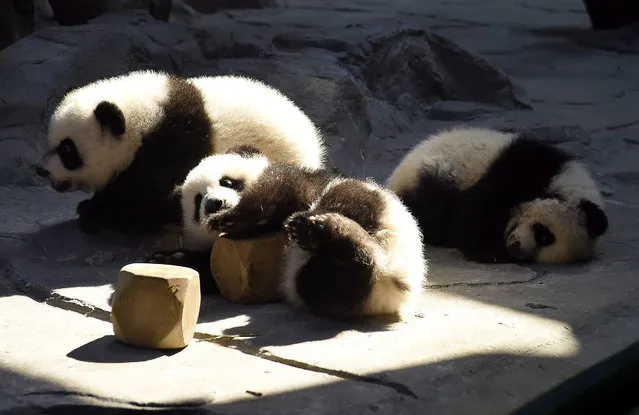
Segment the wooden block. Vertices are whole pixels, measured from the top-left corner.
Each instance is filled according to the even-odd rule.
[[[281,272],[283,248],[286,241],[286,234],[283,232],[271,237],[252,240],[234,241],[222,238],[217,238],[214,244],[211,255],[211,271],[222,296],[229,301],[242,304],[273,302],[282,299],[279,288]]]
[[[198,272],[190,268],[165,264],[133,263],[122,268],[119,273],[112,301],[111,319],[116,338],[125,343],[140,347],[163,349],[183,348],[192,340],[199,313],[201,298]]]

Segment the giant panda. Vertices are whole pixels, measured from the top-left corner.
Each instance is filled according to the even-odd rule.
[[[284,252],[281,287],[285,298],[293,305],[326,315],[366,316],[387,314],[402,316],[422,291],[429,265],[423,254],[421,233],[417,222],[395,194],[372,181],[346,178],[323,169],[311,169],[290,163],[273,162],[253,147],[244,146],[230,151],[226,154],[209,156],[189,173],[181,188],[184,223],[190,223],[195,227],[185,231],[185,236],[199,227],[199,233],[236,240],[259,237],[282,231],[287,232],[288,240]],[[197,262],[194,251],[157,252],[148,261],[191,266],[210,279],[209,259],[211,246],[205,246]]]
[[[435,134],[415,146],[400,162],[388,178],[386,185],[400,197],[419,221],[426,244],[458,248],[467,259],[479,262],[515,262],[564,263],[589,260],[594,257],[597,241],[607,231],[608,221],[600,191],[584,165],[569,154],[526,133],[512,131],[470,127],[456,127]]]
[[[173,190],[199,161],[210,154],[221,153],[234,146],[248,144],[256,147],[274,161],[285,161],[311,168],[323,166],[324,150],[322,137],[312,121],[291,100],[275,89],[259,81],[239,76],[222,76],[183,78],[160,72],[145,70],[96,81],[69,92],[58,105],[50,119],[48,133],[49,149],[36,164],[36,174],[48,179],[53,189],[62,192],[84,189],[95,192],[91,198],[80,203],[77,209],[82,230],[91,231],[107,228],[126,230],[155,230],[167,224],[179,225],[180,216],[179,195]]]

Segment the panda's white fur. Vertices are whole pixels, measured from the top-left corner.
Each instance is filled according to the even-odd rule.
[[[333,187],[340,184],[352,185],[353,183],[379,195],[384,202],[379,219],[382,228],[371,235],[377,243],[373,260],[375,267],[374,283],[360,313],[364,315],[372,315],[395,314],[404,315],[413,308],[423,290],[428,270],[428,263],[424,256],[422,237],[419,227],[415,219],[396,195],[371,180],[362,181],[354,179],[335,178],[324,190],[322,196],[310,207],[311,211]],[[288,301],[298,307],[307,308],[308,306],[298,293],[297,286],[299,272],[313,257],[312,253],[303,249],[295,240],[291,240],[285,249],[285,265],[283,276],[282,289]],[[310,218],[321,222],[332,215],[341,216],[337,213],[324,213]],[[400,280],[408,289],[398,289],[395,278]],[[352,196],[357,199],[357,191]]]
[[[396,192],[402,192],[416,187],[420,179],[420,172],[424,169],[435,173],[439,176],[452,177],[461,191],[474,184],[483,175],[502,149],[516,136],[515,134],[482,128],[454,127],[431,136],[420,142],[404,156],[388,178],[387,186]]]
[[[49,149],[54,149],[66,138],[72,138],[86,166],[77,171],[71,171],[65,168],[56,153],[46,153],[41,165],[50,173],[48,177],[53,184],[68,180],[72,183],[67,191],[72,191],[81,187],[91,190],[99,190],[105,187],[112,176],[126,169],[134,159],[137,150],[142,144],[143,136],[158,124],[163,115],[161,105],[168,95],[167,77],[163,74],[150,71],[142,71],[107,79],[103,79],[73,90],[66,94],[52,115],[49,123],[48,138]],[[115,103],[123,113],[126,121],[126,132],[118,139],[109,139],[112,134],[107,130],[103,130],[93,114],[95,109],[102,100]]]
[[[607,219],[601,194],[585,165],[556,148],[520,133],[470,127],[456,127],[433,135],[415,146],[401,161],[387,180],[388,187],[397,193],[419,219],[426,243],[458,247],[470,258],[482,261],[522,259],[548,263],[569,262],[589,259],[594,255],[597,240],[607,229]],[[549,245],[537,243],[536,236],[543,241],[544,226],[553,236],[544,235],[554,242]],[[502,249],[518,251],[517,256],[509,255]],[[503,247],[497,247],[497,237],[502,238]],[[488,248],[480,254],[482,244]]]
[[[180,78],[163,73],[147,70],[96,81],[68,93],[57,107],[50,120],[48,137],[49,151],[41,158],[38,171],[48,179],[57,191],[71,191],[82,188],[101,192],[113,198],[114,179],[119,179],[118,190],[134,187],[140,192],[166,192],[166,187],[181,183],[188,172],[204,157],[210,154],[221,153],[236,145],[253,145],[274,161],[290,162],[311,168],[318,168],[324,164],[324,150],[322,137],[313,123],[295,103],[275,89],[259,81],[239,76],[220,76]],[[114,133],[108,122],[116,115],[109,113],[105,123],[97,119],[96,108],[103,102],[112,103],[124,118],[124,134]],[[65,167],[61,160],[58,147],[64,139],[71,139],[82,165],[74,170]],[[138,219],[143,219],[149,207],[141,205]],[[129,205],[127,209],[134,215],[135,207]],[[129,176],[121,174],[131,167]],[[136,195],[126,195],[131,200]],[[161,174],[153,175],[161,169]],[[152,189],[162,187],[161,191]]]
[[[212,244],[221,230],[232,238],[243,230],[259,235],[263,226],[273,229],[286,229],[290,238],[285,248],[281,287],[285,298],[293,305],[321,312],[362,315],[395,314],[403,315],[419,296],[425,283],[428,265],[423,253],[421,233],[417,222],[395,194],[372,181],[339,177],[324,170],[309,169],[294,165],[272,162],[262,155],[230,153],[207,157],[189,173],[181,188],[185,233],[191,237],[193,247],[202,249],[202,273],[208,274],[208,258]],[[341,250],[336,243],[331,255],[316,249],[315,245],[323,242],[317,230],[328,230],[324,238],[347,241]],[[211,213],[205,210],[206,199],[219,200],[220,211]],[[224,177],[243,183],[243,188],[236,190],[223,187]],[[310,291],[315,303],[299,285],[310,283],[322,286]],[[186,258],[194,259],[194,251],[185,257],[182,251],[174,264],[195,266],[182,261]],[[366,295],[361,299],[339,297],[349,290]],[[357,302],[353,309],[340,307],[341,302]],[[166,252],[152,257],[154,262],[161,258],[167,261]],[[203,196],[199,209],[194,205],[198,194]],[[368,258],[363,265],[352,258]],[[317,255],[324,256],[319,262],[313,258]],[[361,280],[354,277],[357,272]]]
[[[199,77],[189,80],[203,92],[207,113],[211,116],[215,133],[214,141],[215,153],[223,153],[234,147],[241,145],[249,145],[258,149],[271,160],[278,162],[289,162],[310,168],[319,168],[324,164],[325,152],[319,131],[306,114],[287,97],[277,90],[259,81],[239,76],[219,76],[215,77]]]
[[[185,180],[180,186],[180,200],[182,212],[183,242],[186,249],[196,251],[210,251],[218,232],[211,231],[200,221],[195,221],[196,208],[195,203],[196,195],[206,195],[224,201],[226,208],[233,208],[240,201],[240,192],[230,188],[222,186],[220,182],[223,176],[228,176],[245,181],[245,185],[249,185],[258,179],[268,164],[267,158],[260,154],[250,156],[233,153],[226,153],[209,156],[202,160],[195,168],[190,171]],[[200,218],[205,218],[205,203],[201,203],[197,210]]]

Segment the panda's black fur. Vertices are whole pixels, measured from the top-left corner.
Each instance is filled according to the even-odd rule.
[[[68,92],[50,118],[48,135],[49,149],[36,165],[36,173],[47,179],[56,191],[66,192],[84,189],[95,191],[93,197],[77,205],[81,228],[88,231],[110,228],[122,231],[157,230],[163,225],[181,224],[180,195],[173,191],[199,161],[210,154],[221,153],[236,145],[253,145],[270,158],[313,168],[323,166],[324,150],[321,134],[305,113],[279,91],[259,81],[239,76],[221,76],[186,78],[155,71],[135,71],[124,75],[95,81]]]
[[[450,236],[454,245],[468,258],[479,261],[505,262],[512,259],[503,241],[503,233],[513,208],[521,203],[540,197],[548,197],[544,193],[553,178],[560,173],[562,166],[572,158],[561,150],[525,136],[521,136],[503,150],[485,174],[474,185],[458,194],[454,218],[452,224]]]
[[[260,158],[231,159],[233,152],[229,152],[228,160],[235,179],[241,180],[241,171],[248,177],[253,177],[239,192],[240,196],[235,205],[200,217],[199,223],[211,233],[232,240],[253,239],[284,231],[288,236],[282,273],[282,291],[289,302],[322,313],[336,315],[400,314],[406,304],[412,302],[421,290],[427,271],[427,263],[423,256],[421,234],[416,221],[395,194],[371,181],[346,178],[324,169],[308,169],[289,163],[273,163]],[[214,185],[229,173],[220,170],[222,154],[205,159],[189,175],[184,185],[183,197],[191,198]],[[162,252],[151,256],[151,262],[165,262],[194,267],[198,265],[194,260],[197,254],[180,252],[177,259]],[[203,262],[199,263],[208,269],[196,269],[208,278],[209,264]],[[203,198],[211,198],[214,193],[207,193]],[[192,215],[190,211],[182,214]]]
[[[105,227],[121,230],[153,230],[167,223],[179,224],[181,219],[179,195],[172,191],[199,161],[214,151],[211,144],[211,121],[204,107],[202,94],[195,86],[178,77],[170,76],[168,80],[169,92],[166,101],[161,105],[164,115],[160,123],[145,137],[130,166],[111,180],[104,189],[96,191],[91,199],[85,200],[78,205],[79,223],[85,231],[90,231]],[[104,109],[97,117],[103,127],[110,129],[120,136],[126,128],[123,116],[117,106],[112,104]]]
[[[447,159],[442,150],[428,150],[424,147],[414,148],[415,155],[426,158],[432,157],[438,167],[424,163],[409,167],[408,163],[399,166],[389,179],[389,187],[395,190],[417,219],[423,232],[424,242],[434,246],[457,248],[468,259],[480,262],[511,262],[517,260],[512,251],[518,249],[516,244],[509,246],[504,242],[504,234],[515,210],[522,204],[542,199],[554,199],[566,202],[563,192],[549,190],[553,181],[563,173],[568,163],[575,161],[574,157],[559,148],[552,146],[525,132],[478,130],[459,129],[449,133],[445,139],[443,135],[434,138],[451,142],[464,134],[494,135],[497,140],[501,132],[513,134],[511,141],[506,141],[495,149],[477,157],[495,157],[470,185],[466,187],[461,186],[465,173],[462,163],[474,164],[471,144],[460,144],[470,150],[470,154],[459,160]],[[578,202],[579,210],[584,216],[588,236],[594,239],[606,232],[608,225],[607,216],[598,204],[584,197]],[[449,144],[451,151],[461,153],[453,144]],[[545,232],[542,224],[534,231]],[[411,184],[406,184],[412,173],[414,180]],[[481,145],[481,140],[477,138],[476,143]]]

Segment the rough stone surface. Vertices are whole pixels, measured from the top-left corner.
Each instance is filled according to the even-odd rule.
[[[320,1],[288,0],[285,7],[199,12],[178,0],[167,25],[138,10],[108,14],[76,27],[59,27],[49,19],[37,20],[35,33],[0,51],[0,274],[1,376],[0,413],[36,413],[42,407],[65,414],[73,404],[88,411],[97,407],[139,407],[150,402],[154,408],[177,399],[208,403],[194,408],[195,413],[378,413],[506,414],[529,399],[636,340],[639,324],[639,281],[636,276],[639,235],[639,121],[636,109],[639,98],[639,43],[632,28],[594,33],[580,0],[498,1],[480,5],[474,0],[418,2],[410,1]],[[425,135],[454,124],[524,128],[584,158],[604,190],[612,225],[594,262],[569,266],[478,265],[464,261],[455,251],[428,248],[430,285],[415,316],[404,323],[332,321],[294,310],[284,304],[248,305],[231,304],[218,297],[203,298],[195,343],[176,355],[158,357],[139,350],[118,348],[108,339],[110,299],[118,269],[156,250],[176,246],[175,234],[145,238],[106,233],[86,235],[79,232],[73,210],[84,194],[55,194],[35,179],[30,167],[45,144],[47,119],[66,90],[99,78],[149,66],[184,75],[239,73],[260,78],[282,89],[316,121],[327,138],[329,163],[349,174],[384,180],[402,156]]]

